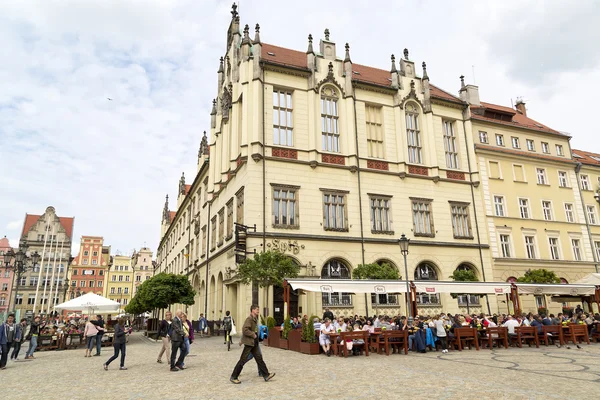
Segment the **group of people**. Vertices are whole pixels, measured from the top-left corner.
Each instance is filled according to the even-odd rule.
[[[191,345],[194,341],[194,330],[191,321],[187,318],[187,314],[177,309],[174,319],[171,312],[167,311],[164,319],[160,322],[158,334],[158,338],[163,342],[157,358],[157,363],[162,363],[162,357],[166,352],[166,358],[170,366],[170,371],[175,372],[185,369],[185,357],[189,354]],[[179,351],[179,357],[176,356]]]
[[[10,360],[16,361],[19,355],[22,343],[27,340],[29,341],[29,346],[24,358],[28,360],[36,359],[33,355],[37,345],[37,340],[40,333],[40,330],[44,328],[44,324],[40,320],[38,315],[30,324],[26,318],[22,318],[19,323],[16,322],[14,313],[7,316],[7,321],[0,325],[0,370],[5,369],[10,355]]]

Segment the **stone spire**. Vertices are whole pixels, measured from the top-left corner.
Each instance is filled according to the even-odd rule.
[[[429,79],[426,68],[426,63],[422,61],[423,74],[421,82],[422,84],[422,89],[424,98],[423,102],[424,110],[425,112],[429,112],[432,110],[431,103],[431,95],[430,90]]]
[[[232,9],[231,13],[232,15],[232,19],[236,19],[234,18],[238,17],[237,7],[238,7],[235,2],[232,5]]]
[[[250,49],[251,41],[249,37],[249,26],[250,25],[246,24],[243,31],[243,38],[241,44],[241,50],[242,60],[247,60],[250,55]]]
[[[426,68],[426,62],[422,62],[423,74],[422,79],[425,80],[429,80],[429,79]]]
[[[211,128],[214,129],[216,128],[216,118],[217,110],[216,99],[213,99],[212,105],[212,109],[210,114],[211,116]]]
[[[198,156],[200,158],[205,155],[208,155],[209,153],[207,135],[206,130],[205,132],[204,130],[200,145]]]
[[[326,28],[324,32],[325,40],[328,41],[330,40],[330,32],[328,28]]]
[[[179,191],[180,195],[185,195],[185,176],[183,171],[179,183]]]
[[[169,197],[167,193],[166,197],[163,210],[163,222],[170,223],[169,216],[169,208],[168,203]]]
[[[392,73],[396,73],[397,71],[395,61],[395,57],[393,53],[391,56],[391,62],[392,64],[390,72]]]
[[[223,73],[224,71],[224,58],[222,57],[220,57],[220,64],[218,69],[218,73]]]
[[[309,54],[313,54],[314,56],[313,45],[313,38],[312,34],[309,34],[308,37],[308,49],[306,53]]]
[[[260,43],[260,25],[257,23],[255,26],[255,35],[254,42],[255,44]]]
[[[348,62],[352,63],[351,62],[349,51],[350,47],[348,43],[346,43],[345,46],[345,54],[344,63]]]
[[[403,52],[404,56],[405,61],[406,60],[409,60],[409,51],[406,47]]]
[[[391,87],[398,89],[401,85],[401,82],[400,77],[398,71],[396,67],[395,59],[395,55],[393,53],[391,56],[391,62],[392,64],[390,72],[391,78]]]

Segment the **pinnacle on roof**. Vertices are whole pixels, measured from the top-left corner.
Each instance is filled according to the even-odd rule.
[[[235,2],[232,5],[232,9],[231,13],[232,15],[232,19],[234,19],[238,16],[237,7],[238,7]]]
[[[255,34],[254,43],[261,43],[260,40],[260,25],[257,23],[255,26]]]
[[[223,62],[224,64],[224,58],[222,57],[220,57],[220,62],[219,66],[218,73],[222,73],[224,71],[224,67]]]
[[[312,42],[313,42],[313,38],[312,34],[309,34],[308,37],[308,48],[306,53],[309,54],[314,54]]]
[[[345,46],[345,57],[344,62],[351,62],[350,55],[349,56],[349,51],[350,47],[348,43],[346,43]]]
[[[216,99],[213,99],[212,104],[212,108],[211,115],[216,115],[217,112],[216,107]]]
[[[395,57],[393,53],[391,56],[391,58],[392,66],[390,72],[393,73],[397,72],[395,61]]]
[[[326,28],[324,32],[326,42],[327,41],[331,40],[330,39],[330,32],[328,28]]]
[[[409,60],[409,51],[406,47],[403,51],[404,57],[405,60]]]
[[[426,62],[423,61],[422,63],[423,73],[422,79],[425,80],[429,80],[429,78],[427,74],[426,66]]]

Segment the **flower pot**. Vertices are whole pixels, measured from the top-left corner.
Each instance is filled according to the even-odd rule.
[[[302,342],[300,344],[300,349],[301,353],[311,355],[318,355],[320,352],[320,348],[318,343],[314,343]]]
[[[288,334],[288,349],[293,351],[300,352],[301,336],[301,332],[302,333],[300,329],[293,329],[295,330],[291,330]]]

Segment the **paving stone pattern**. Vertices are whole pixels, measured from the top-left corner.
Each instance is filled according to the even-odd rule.
[[[582,350],[550,347],[474,351],[430,352],[426,354],[351,356],[347,358],[315,356],[261,346],[265,360],[270,370],[278,375],[269,383],[257,376],[256,362],[250,361],[244,368],[241,385],[232,385],[228,379],[242,350],[236,344],[229,353],[220,337],[197,339],[186,362],[188,369],[175,373],[168,371],[168,363],[158,364],[156,360],[160,345],[136,332],[130,337],[127,349],[126,371],[118,371],[118,359],[111,364],[109,371],[103,371],[102,365],[112,353],[112,349],[104,348],[101,357],[83,358],[85,350],[35,352],[37,360],[9,362],[7,369],[0,371],[1,399],[24,399],[172,399],[330,399],[421,398],[451,399],[597,399],[600,386],[600,344],[584,345]]]

